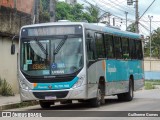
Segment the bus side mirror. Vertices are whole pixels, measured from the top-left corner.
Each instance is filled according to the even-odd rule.
[[[12,43],[11,48],[11,55],[14,55],[15,53],[15,44]]]
[[[11,50],[11,55],[14,55],[15,53],[15,44],[13,44],[14,39],[18,39],[19,38],[16,34],[15,37],[14,35],[12,39]]]

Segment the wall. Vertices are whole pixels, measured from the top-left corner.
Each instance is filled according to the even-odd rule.
[[[8,4],[4,5],[4,2],[2,7],[1,5],[0,8],[0,77],[7,80],[7,82],[9,82],[13,89],[14,93],[18,93],[19,91],[18,92],[17,69],[17,57],[18,45],[18,41],[15,41],[16,45],[16,53],[15,55],[11,55],[10,48],[11,50],[11,40],[12,38],[15,34],[18,35],[21,27],[32,23],[31,15],[26,13],[28,12],[27,10],[25,14],[23,11],[24,10],[20,8],[23,7],[25,4],[26,6],[29,5],[24,2],[28,2],[30,1],[28,0],[23,0],[24,3],[23,4],[22,6],[17,4],[21,10],[22,11],[17,11],[11,8],[13,8],[12,0],[9,0],[10,4]],[[7,7],[7,5],[11,6],[9,7]],[[6,1],[4,0],[3,0],[3,2]],[[31,3],[33,4],[32,1]],[[17,1],[18,3],[18,0]]]
[[[19,34],[19,29],[20,31],[21,26],[29,24],[31,24],[31,15],[20,12],[15,11],[12,9],[4,7],[1,6],[0,11],[1,15],[0,13],[0,32],[4,34],[4,33],[13,34],[11,35]]]
[[[148,80],[160,80],[160,60],[150,60],[152,61],[148,60],[145,60],[144,63],[145,79]]]
[[[8,81],[6,82],[9,82],[13,89],[14,93],[18,93],[18,89],[17,76],[17,54],[13,55],[12,56],[10,52],[11,44],[11,39],[9,38],[4,37],[0,37],[0,76],[3,80],[4,78]],[[16,54],[18,50],[18,41],[13,42],[16,44]]]
[[[23,13],[31,14],[32,13],[33,3],[34,5],[34,0],[0,0],[0,5],[11,8],[15,8],[16,7],[18,11],[25,12]],[[16,1],[15,3],[13,2]]]
[[[144,70],[147,71],[160,71],[160,60],[156,60],[148,61],[150,60],[145,60],[144,63]]]

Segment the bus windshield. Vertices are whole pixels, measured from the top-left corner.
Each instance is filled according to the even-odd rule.
[[[73,74],[79,70],[83,67],[83,52],[82,47],[83,49],[82,42],[82,37],[75,35],[69,36],[71,35],[63,35],[65,36],[59,35],[61,36],[43,37],[32,37],[22,38],[21,41],[21,59],[20,63],[21,69],[25,74],[33,76],[55,75],[69,74]]]

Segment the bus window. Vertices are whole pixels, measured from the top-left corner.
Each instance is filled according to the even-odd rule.
[[[97,58],[105,58],[105,48],[104,50],[105,47],[104,46],[103,35],[98,33],[96,33],[96,46]]]
[[[95,55],[94,46],[95,43],[93,38],[94,34],[92,31],[87,30],[86,35],[87,51],[88,60],[94,60],[95,59]],[[93,33],[93,34],[92,35],[92,33]]]
[[[106,50],[106,54],[107,58],[114,58],[114,54],[113,43],[113,36],[111,35],[105,35],[105,42]]]
[[[135,40],[131,39],[129,40],[129,44],[130,58],[132,59],[136,59],[137,58],[136,55],[135,44]]]
[[[121,59],[122,58],[122,54],[121,43],[120,37],[118,37],[114,36],[114,43],[115,55],[117,59]]]
[[[122,45],[123,57],[124,59],[128,59],[129,57],[129,46],[128,39],[126,38],[122,38]]]
[[[142,46],[142,44],[140,40],[136,40],[136,47],[137,59],[141,59],[139,60],[143,59]]]

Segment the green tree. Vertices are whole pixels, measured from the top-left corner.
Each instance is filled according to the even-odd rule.
[[[154,30],[151,37],[152,37],[151,44],[151,51],[152,57],[154,57],[160,59],[160,27],[158,28],[156,29],[158,30]],[[146,43],[144,47],[145,49],[144,48],[145,56],[145,57],[149,57],[150,55],[150,39],[149,35],[146,39],[147,42]]]
[[[135,32],[136,31],[135,27],[135,23],[130,24],[127,28],[127,31],[131,32]]]
[[[83,13],[84,15],[83,9],[84,9],[82,5],[78,4],[74,4],[76,5],[71,6],[71,13],[74,17],[73,16],[75,22],[76,21],[81,21],[83,18]]]
[[[75,22],[86,20],[89,22],[98,22],[98,18],[99,14],[100,13],[98,9],[92,5],[88,7],[87,6],[87,11],[85,11],[83,5],[79,4],[72,5],[68,4],[65,2],[57,2],[56,5],[56,20],[69,20]],[[39,16],[40,22],[49,22],[50,15],[49,12],[49,0],[40,0],[40,14]]]
[[[74,17],[71,13],[71,11],[72,7],[68,4],[64,2],[58,2],[56,6],[56,20],[63,20],[64,19],[73,21],[74,19]]]
[[[158,57],[156,58],[160,59],[160,27],[158,28],[156,29],[158,30],[154,30],[152,36],[152,51],[153,57]]]
[[[49,7],[49,0],[40,0],[40,4],[39,13],[39,22],[42,23],[49,22],[50,20]]]
[[[100,10],[98,9],[99,8],[93,5],[89,5],[91,6],[87,7],[87,10],[89,14],[89,15],[92,17],[88,19],[91,19],[91,22],[95,22],[95,23],[99,22],[99,18]]]
[[[89,23],[93,23],[94,22],[92,17],[88,12],[84,12],[83,15],[83,19],[81,20],[87,20]]]
[[[56,15],[56,19],[58,20],[62,20],[64,19],[76,22],[76,21],[79,22],[77,21],[87,20],[89,22],[94,22],[96,21],[93,15],[93,12],[92,14],[89,12],[84,12],[84,8],[83,5],[80,4],[70,5],[64,2],[58,2],[56,6],[56,11],[57,11]]]

